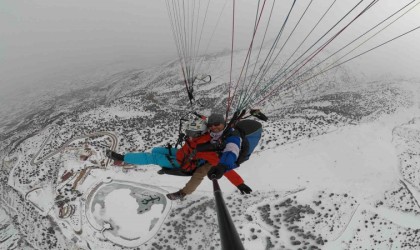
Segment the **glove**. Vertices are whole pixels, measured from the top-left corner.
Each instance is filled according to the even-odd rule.
[[[225,172],[227,167],[223,165],[219,164],[217,166],[213,167],[208,171],[207,175],[210,180],[214,179],[219,179],[223,176]]]
[[[250,194],[252,191],[252,189],[248,186],[245,184],[243,183],[237,186],[237,187],[241,193],[242,194]]]

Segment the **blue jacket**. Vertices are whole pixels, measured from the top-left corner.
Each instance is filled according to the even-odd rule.
[[[226,171],[231,170],[237,167],[236,162],[238,158],[240,152],[242,140],[240,136],[239,132],[232,128],[231,127],[231,131],[229,131],[229,135],[227,137],[224,141],[225,146],[220,157],[219,164],[226,166]]]

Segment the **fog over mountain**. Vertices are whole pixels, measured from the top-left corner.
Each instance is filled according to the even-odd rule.
[[[0,12],[0,30],[2,38],[0,42],[0,88],[2,96],[19,89],[21,94],[46,85],[57,84],[65,85],[70,81],[81,76],[89,79],[89,73],[115,73],[127,69],[146,68],[176,58],[176,49],[172,38],[165,1],[145,1],[103,2],[98,0],[84,1],[60,1],[24,2],[9,0],[3,0]],[[390,74],[395,76],[418,77],[418,68],[420,64],[418,42],[420,38],[419,32],[415,32],[364,57],[352,64],[367,75],[376,77]],[[221,14],[216,31],[211,41],[209,52],[220,51],[231,48],[232,1],[216,0],[210,6],[207,18],[208,30],[212,31]],[[236,4],[235,48],[248,48],[254,22],[257,1],[247,1]],[[366,18],[355,24],[355,32],[367,27],[377,19],[381,18],[411,1],[379,1],[376,7],[366,14]],[[397,22],[390,26],[378,43],[417,26],[417,18],[420,12],[417,6]],[[349,1],[336,5],[330,16],[336,18],[359,1]],[[308,20],[325,9],[330,2],[325,1],[321,3],[314,3],[308,14]],[[308,3],[297,1],[297,8],[303,8]],[[302,24],[308,27],[314,23],[303,20]],[[294,15],[291,21],[297,21],[298,15]],[[289,8],[289,3],[285,3],[284,9]],[[278,24],[284,20],[280,16]]]

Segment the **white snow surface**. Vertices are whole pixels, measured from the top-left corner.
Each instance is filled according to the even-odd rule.
[[[159,210],[163,210],[163,205],[158,205],[150,212],[139,215],[137,212],[138,204],[134,198],[130,196],[130,189],[121,189],[119,190],[114,190],[106,197],[105,202],[106,211],[102,218],[105,220],[112,220],[115,224],[120,226],[118,233],[126,236],[130,238],[133,238],[139,235],[149,233],[149,229],[143,225],[150,225],[150,223],[145,223],[149,220],[157,217],[160,216]]]

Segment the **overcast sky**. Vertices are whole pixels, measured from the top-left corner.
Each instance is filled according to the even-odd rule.
[[[68,79],[78,75],[85,75],[96,70],[146,68],[177,57],[164,0],[37,0],[0,0],[0,90],[4,93],[8,89],[62,79]],[[379,50],[355,64],[372,70],[372,74],[390,73],[411,77],[420,75],[420,29]],[[231,48],[229,35],[231,26],[232,0],[213,0],[208,22],[214,26],[221,12],[221,20],[210,46],[209,52]],[[244,47],[249,41],[257,0],[236,0],[236,47]],[[398,34],[420,25],[420,5],[405,17],[379,41],[384,41]],[[381,0],[376,9],[360,21],[366,24],[391,12],[409,1]],[[343,10],[359,0],[337,0]],[[313,5],[325,6],[332,1],[314,0]],[[308,0],[298,1],[302,9],[310,1]],[[319,7],[311,10],[314,16],[323,9]],[[339,13],[339,5],[335,11]],[[306,22],[308,26],[314,23]]]

